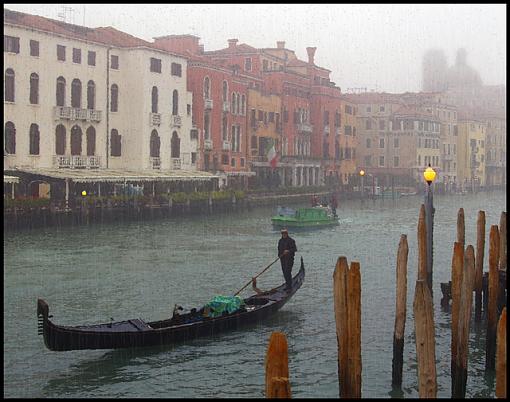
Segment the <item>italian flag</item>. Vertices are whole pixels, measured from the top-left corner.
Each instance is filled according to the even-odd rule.
[[[277,154],[275,150],[274,143],[274,141],[270,146],[267,155],[268,161],[270,165],[273,169],[276,168],[277,164]]]

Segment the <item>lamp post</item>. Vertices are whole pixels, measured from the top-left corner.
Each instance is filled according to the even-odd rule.
[[[423,174],[425,180],[427,184],[425,195],[425,215],[426,227],[427,249],[427,283],[432,293],[432,280],[433,258],[433,218],[435,210],[433,206],[433,196],[432,191],[430,186],[436,177],[436,173],[429,164],[425,170]]]
[[[364,177],[365,173],[364,170],[360,170],[359,174],[361,178],[361,198],[363,201],[364,189]]]

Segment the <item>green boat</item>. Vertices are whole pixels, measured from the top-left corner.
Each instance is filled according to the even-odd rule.
[[[311,228],[338,225],[338,217],[332,213],[331,209],[326,207],[304,207],[295,209],[289,208],[278,207],[277,214],[271,218],[272,224],[279,227],[306,228]]]

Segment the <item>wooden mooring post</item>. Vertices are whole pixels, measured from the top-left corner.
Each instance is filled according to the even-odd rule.
[[[467,376],[468,351],[469,331],[472,308],[473,292],[473,285],[475,273],[475,257],[473,248],[470,244],[466,249],[464,255],[464,259],[459,310],[458,313],[457,336],[457,348],[455,366],[455,373],[452,385],[452,398],[464,398],[466,390]]]
[[[482,302],[482,289],[483,271],[483,267],[485,243],[485,224],[486,226],[485,211],[478,211],[477,228],[477,241],[476,245],[475,268],[474,288],[475,294],[475,322],[481,322]]]
[[[488,290],[487,324],[486,341],[486,359],[485,368],[493,370],[495,366],[496,329],[497,325],[497,303],[499,283],[499,274],[498,269],[500,240],[498,226],[496,225],[492,225],[490,230],[489,243],[489,267]]]
[[[266,398],[290,398],[291,395],[289,379],[288,358],[288,348],[286,336],[280,332],[273,332],[271,335],[265,361],[265,374]]]
[[[452,268],[451,291],[452,300],[451,317],[451,371],[452,383],[455,376],[458,334],[458,321],[461,293],[461,289],[464,261],[464,249],[463,244],[455,241],[452,260]]]
[[[465,222],[464,209],[460,208],[458,212],[457,219],[457,242],[461,243],[464,247],[465,241]]]
[[[407,235],[402,234],[399,243],[397,256],[396,277],[396,307],[393,344],[392,377],[392,386],[400,388],[402,384],[403,356],[404,338],[406,315],[407,285],[407,273],[408,251]]]
[[[432,297],[425,278],[416,281],[415,294],[413,305],[415,329],[416,352],[418,364],[418,376],[419,398],[435,398],[437,393],[437,381],[435,359],[435,339]]]
[[[427,242],[426,231],[425,208],[423,203],[420,208],[418,224],[417,232],[418,246],[418,280],[423,280],[427,281]]]
[[[333,277],[334,281],[334,305],[337,335],[338,353],[338,370],[339,394],[341,398],[361,398],[361,372],[362,368],[361,355],[361,283],[360,266],[358,262],[352,262],[349,270],[347,261],[345,257],[340,257],[337,261]]]
[[[502,312],[498,323],[497,336],[496,368],[496,385],[495,394],[497,398],[507,398],[507,386],[506,382],[507,378],[507,356],[506,331],[507,327],[506,322],[506,306]]]
[[[507,220],[506,212],[503,211],[501,214],[499,228],[500,243],[499,256],[499,269],[506,271],[507,265],[507,230],[506,226]]]

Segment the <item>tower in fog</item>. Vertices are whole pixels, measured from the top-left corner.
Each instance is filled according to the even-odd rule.
[[[424,54],[422,65],[422,90],[425,92],[439,92],[445,90],[446,88],[447,73],[448,69],[446,57],[444,51],[441,49],[430,49]]]

